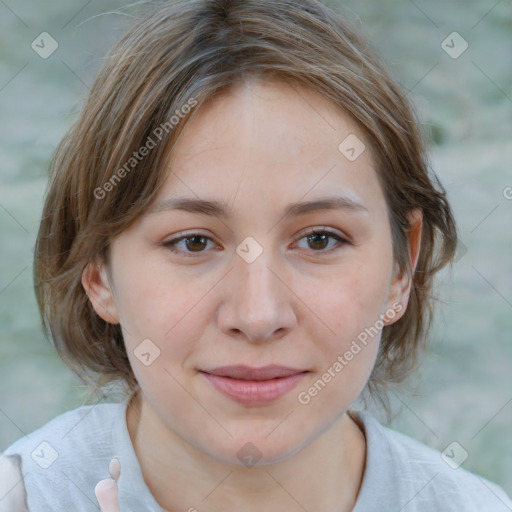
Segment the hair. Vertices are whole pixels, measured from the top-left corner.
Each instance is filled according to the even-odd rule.
[[[366,136],[386,200],[392,235],[393,255],[401,270],[412,275],[412,288],[406,312],[398,321],[383,328],[379,353],[367,387],[371,396],[385,401],[386,385],[403,381],[417,365],[417,356],[425,346],[433,319],[433,276],[454,258],[457,243],[456,226],[445,191],[429,164],[426,139],[414,108],[401,86],[391,78],[375,49],[341,15],[316,0],[193,0],[150,4],[108,54],[77,119],[54,152],[50,167],[50,177],[35,249],[34,286],[44,328],[62,359],[83,381],[97,389],[113,381],[124,383],[132,394],[140,389],[130,366],[120,325],[106,322],[96,314],[81,282],[82,273],[90,261],[109,261],[109,243],[146,211],[166,177],[166,162],[182,129],[204,102],[249,79],[262,80],[276,79],[311,89],[324,96],[355,121]],[[421,249],[415,271],[410,266],[408,213],[420,208],[423,215]],[[138,153],[145,145],[148,149],[153,144],[142,159]]]

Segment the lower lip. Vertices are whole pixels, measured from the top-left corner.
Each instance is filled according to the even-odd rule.
[[[210,374],[201,372],[213,385],[219,391],[230,398],[240,403],[247,405],[264,405],[276,400],[292,390],[308,372],[304,372],[295,374],[285,377],[262,381],[255,381],[239,380]]]

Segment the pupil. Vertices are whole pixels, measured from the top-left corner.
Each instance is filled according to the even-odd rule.
[[[203,237],[198,236],[194,236],[187,239],[186,240],[187,248],[194,250],[197,249],[198,249],[197,253],[198,252],[205,247],[200,247],[198,248],[196,243],[194,242],[190,243],[191,240],[199,240],[203,241],[202,245],[204,246],[205,245],[204,242],[205,238]],[[194,245],[196,245],[196,246],[195,249],[194,249]],[[201,245],[201,242],[199,242],[199,245]]]
[[[327,235],[323,234],[314,234],[309,236],[310,241],[315,238],[318,237],[322,237],[322,242],[325,242],[327,239]],[[318,249],[318,248],[321,249],[325,248],[325,243],[321,244],[321,246],[319,247],[315,247]],[[315,243],[316,242],[313,242],[313,246]]]

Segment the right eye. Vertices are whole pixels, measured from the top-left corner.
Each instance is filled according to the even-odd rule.
[[[211,239],[200,233],[195,232],[182,236],[176,237],[167,241],[162,244],[171,251],[175,253],[180,253],[187,257],[193,257],[194,253],[203,253],[208,243]],[[185,242],[181,249],[177,248],[178,244],[183,242]]]

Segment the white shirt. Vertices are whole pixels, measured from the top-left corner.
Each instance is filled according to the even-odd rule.
[[[83,406],[58,416],[34,432],[19,439],[4,452],[12,466],[3,472],[0,463],[0,512],[24,512],[26,508],[12,503],[25,496],[29,512],[98,512],[99,507],[94,492],[95,485],[102,479],[110,478],[108,467],[112,458],[117,458],[121,465],[121,476],[118,481],[120,512],[165,512],[155,500],[145,482],[126,425],[126,401],[119,403],[105,403],[89,406]],[[362,486],[353,512],[512,512],[512,502],[499,486],[460,467],[454,469],[442,458],[440,453],[404,435],[382,426],[370,413],[351,411],[351,415],[363,429],[367,442],[367,456]],[[201,511],[201,503],[190,505]],[[19,475],[13,470],[19,468]]]

